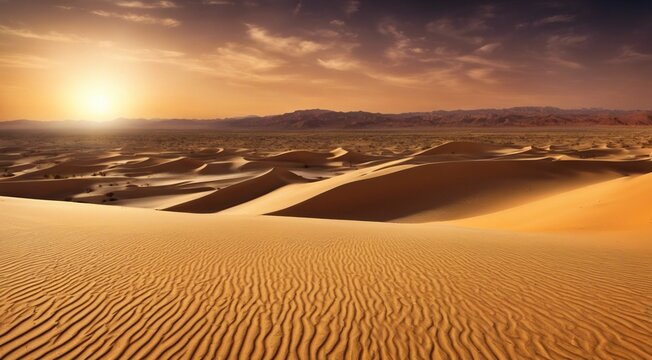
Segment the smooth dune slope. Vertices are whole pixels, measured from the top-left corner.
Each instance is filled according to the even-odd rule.
[[[467,229],[445,225],[413,225],[288,218],[190,214],[0,197],[2,220],[0,235],[0,359],[101,358],[217,358],[221,359],[316,358],[560,359],[646,359],[652,351],[652,321],[649,315],[652,299],[651,244],[633,251],[619,248],[616,240],[602,247],[572,243],[579,237],[549,237]]]
[[[274,215],[378,221],[425,222],[463,218],[487,213],[522,204],[553,193],[630,174],[643,174],[652,171],[652,161],[557,161],[550,159],[537,160],[500,160],[445,162],[402,167],[395,171],[371,173],[330,189],[281,210],[270,212]],[[278,197],[275,202],[284,203]]]
[[[558,194],[520,206],[482,216],[459,220],[459,224],[476,227],[536,231],[558,231],[575,232],[579,231],[596,233],[614,231],[638,233],[642,232],[648,234],[652,240],[652,174],[620,178]],[[623,241],[627,241],[628,236],[624,235]]]
[[[80,178],[58,179],[25,180],[23,181],[6,181],[0,182],[0,196],[8,196],[43,199],[54,200],[62,200],[67,197],[84,192],[95,184],[113,180],[110,177],[106,178]]]
[[[309,151],[299,150],[294,150],[276,154],[270,155],[258,160],[277,162],[286,162],[310,165],[316,165],[325,163],[331,155],[330,153],[321,153]]]
[[[184,157],[179,157],[181,158],[174,159],[149,166],[139,166],[135,168],[140,172],[145,172],[154,174],[157,173],[182,173],[191,172],[202,167],[205,164],[196,160]]]
[[[261,175],[215,191],[202,197],[166,208],[165,210],[198,213],[206,213],[217,212],[229,208],[256,198],[288,184],[306,182],[307,180],[289,171],[282,169],[274,168]]]
[[[474,156],[489,155],[503,151],[509,151],[510,149],[506,147],[498,145],[475,142],[455,141],[451,141],[416,153],[415,156],[442,155],[452,155],[457,154]],[[510,150],[514,152],[514,149]]]

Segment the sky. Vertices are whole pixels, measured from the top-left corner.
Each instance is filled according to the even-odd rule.
[[[0,119],[34,119],[39,120],[133,118],[213,118],[284,113],[295,110],[318,108],[345,111],[399,112],[527,106],[555,106],[565,108],[600,107],[618,109],[652,109],[652,1],[499,1],[275,0],[140,0],[0,0]]]

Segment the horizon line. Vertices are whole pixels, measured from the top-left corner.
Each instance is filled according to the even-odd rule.
[[[91,119],[44,119],[26,118],[0,119],[0,122],[23,121],[50,122],[87,122],[104,123],[122,120],[141,120],[150,121],[173,120],[183,120],[206,121],[225,120],[277,116],[299,112],[316,111],[323,111],[341,113],[355,113],[359,112],[383,115],[420,114],[439,112],[482,111],[494,111],[531,108],[547,108],[565,111],[582,111],[593,110],[610,111],[633,112],[652,112],[652,108],[648,109],[636,108],[627,108],[629,109],[619,108],[587,107],[561,107],[549,105],[541,106],[536,106],[522,105],[524,106],[500,107],[464,108],[448,109],[437,109],[426,111],[383,112],[364,110],[335,110],[320,108],[302,108],[280,113],[238,115],[218,117],[200,117],[196,118],[190,117],[125,117],[121,116],[110,119],[97,120]]]

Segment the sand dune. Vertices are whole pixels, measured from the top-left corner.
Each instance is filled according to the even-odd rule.
[[[56,200],[70,200],[75,195],[86,192],[90,188],[95,185],[111,180],[111,178],[73,178],[69,179],[60,179],[9,181],[0,182],[0,195],[5,196],[9,196],[30,198]]]
[[[378,164],[374,164],[356,169],[348,169],[330,177],[307,183],[290,184],[245,203],[227,210],[227,212],[237,214],[255,215],[270,214],[285,209],[313,198],[340,186],[359,179],[365,176],[378,176],[382,175],[383,171],[390,172],[398,171],[402,168],[400,164],[404,163],[408,159],[399,159]],[[305,169],[300,170],[294,170],[298,173]],[[314,173],[314,169],[310,172]]]
[[[572,153],[569,155],[581,158],[602,158],[606,157],[607,158],[612,157],[615,155],[620,155],[626,152],[624,149],[597,148],[599,149],[594,149],[580,150]]]
[[[413,155],[417,156],[440,155],[451,155],[455,154],[468,155],[485,155],[510,149],[503,146],[492,144],[474,142],[452,141],[418,152]]]
[[[31,358],[325,358],[500,358],[601,358],[644,359],[652,352],[649,340],[652,324],[646,308],[652,299],[652,274],[647,270],[652,259],[650,249],[630,251],[617,248],[617,240],[607,249],[574,243],[576,236],[554,238],[486,231],[476,231],[442,225],[407,225],[269,217],[208,216],[79,204],[0,198],[3,220],[0,237],[0,356],[4,359]]]
[[[93,197],[102,197],[109,193],[114,194],[111,196],[119,201],[130,199],[148,198],[154,196],[160,196],[173,195],[211,191],[216,189],[211,187],[198,185],[199,186],[186,187],[175,184],[169,184],[171,185],[152,186],[142,187],[135,185],[129,185],[117,188],[109,187],[104,189],[101,194],[89,194],[89,196],[81,196],[76,198],[86,201],[93,200]]]
[[[144,157],[127,162],[118,166],[119,169],[138,169],[150,167],[162,164],[169,160],[162,158],[148,157]]]
[[[196,170],[197,173],[203,175],[210,175],[227,174],[233,171],[234,165],[233,161],[224,161],[220,162],[207,163]]]
[[[89,166],[96,165],[106,165],[104,166],[122,164],[128,161],[132,162],[139,161],[143,161],[148,158],[144,157],[139,158],[137,155],[126,153],[112,152],[112,153],[103,154],[99,156],[95,156],[91,155],[84,159],[76,159],[76,162],[85,165]]]
[[[35,164],[31,163],[23,163],[7,162],[9,163],[5,163],[2,167],[6,170],[4,171],[13,173],[17,172],[21,172],[26,170],[35,168],[36,166]]]
[[[307,180],[289,171],[282,169],[275,168],[257,177],[240,182],[225,188],[217,190],[210,194],[194,200],[167,208],[166,210],[175,211],[199,213],[204,213],[217,212],[235,206],[263,195],[288,184],[295,183],[306,182]]]
[[[70,161],[43,168],[21,175],[16,176],[14,179],[37,179],[47,177],[56,177],[54,176],[64,177],[90,175],[106,168],[102,165],[79,165],[74,162]]]
[[[268,156],[259,160],[278,162],[287,162],[300,164],[313,165],[319,165],[327,162],[328,158],[333,155],[329,153],[322,153],[310,151],[292,150],[294,151],[289,151],[278,154]]]
[[[459,222],[461,224],[486,228],[508,229],[534,231],[558,231],[574,232],[581,231],[599,233],[612,231],[627,232],[646,232],[652,234],[652,174],[620,178],[558,194],[520,206],[478,217],[466,219]]]
[[[192,159],[185,157],[182,157],[150,166],[140,167],[137,168],[139,172],[162,173],[182,173],[195,171],[205,165],[203,162]]]
[[[383,159],[383,157],[364,154],[344,149],[340,147],[335,149],[331,151],[332,156],[327,159],[333,161],[340,161],[348,163],[357,164],[364,163],[376,160]]]
[[[420,145],[405,141],[412,148],[390,147],[378,148],[373,154],[354,150],[355,146],[338,147],[333,150],[311,150],[283,151],[247,149],[236,144],[228,147],[202,146],[197,149],[154,151],[150,147],[98,148],[77,152],[50,147],[21,157],[21,147],[7,147],[12,151],[1,155],[7,157],[0,188],[0,194],[27,197],[139,206],[157,204],[176,211],[205,212],[228,211],[243,214],[271,214],[292,216],[381,221],[426,222],[464,218],[506,209],[579,187],[632,174],[644,174],[650,171],[650,156],[646,138],[638,136],[618,142],[606,137],[579,141],[575,138],[561,145],[531,140],[528,134],[521,137],[525,145],[459,140],[443,141],[441,145],[417,151]],[[69,183],[39,182],[38,187],[52,187],[29,192],[30,183],[20,185],[16,182],[39,180],[47,177],[60,179],[72,177],[95,180]],[[206,191],[211,188],[220,190],[200,198],[176,196]],[[255,177],[272,169],[285,175],[271,179]],[[304,180],[282,178],[299,174]],[[281,142],[274,141],[277,146],[287,147]],[[316,182],[306,184],[305,178]],[[154,200],[166,196],[171,198]]]
[[[534,160],[520,161],[493,161],[448,162],[414,166],[380,176],[362,177],[319,194],[300,203],[272,213],[276,215],[380,221],[398,220],[412,222],[446,220],[471,216],[494,211],[529,201],[562,189],[567,189],[632,173],[646,173],[652,171],[652,162],[607,162]]]

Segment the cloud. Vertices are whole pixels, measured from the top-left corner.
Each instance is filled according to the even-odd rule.
[[[463,56],[454,57],[453,59],[463,63],[475,65],[480,65],[500,69],[508,69],[512,66],[501,62],[488,59],[480,56],[472,55],[461,55]]]
[[[415,45],[415,41],[406,35],[401,31],[398,28],[392,21],[384,21],[379,24],[379,32],[384,35],[391,37],[393,41],[392,45],[385,50],[385,56],[389,59],[399,63],[402,60],[409,59],[420,56],[425,53],[424,49]]]
[[[178,20],[170,18],[162,18],[154,17],[147,15],[140,15],[129,13],[125,14],[121,13],[110,12],[99,10],[95,11],[91,11],[92,14],[104,17],[111,18],[116,18],[132,22],[144,24],[159,25],[170,27],[176,27],[182,24]]]
[[[534,22],[533,25],[536,26],[540,26],[548,24],[557,23],[565,23],[572,22],[575,18],[576,17],[572,15],[560,14],[561,15],[556,15],[540,19],[540,20]]]
[[[329,45],[303,39],[293,36],[285,37],[270,35],[267,30],[256,25],[246,24],[248,29],[247,32],[250,38],[256,42],[262,45],[269,50],[280,53],[295,56],[299,56],[316,52],[328,48]]]
[[[491,5],[484,5],[473,8],[468,16],[443,17],[433,20],[426,24],[426,30],[431,33],[442,37],[467,43],[475,45],[478,45],[484,41],[482,35],[487,33],[490,28],[487,22],[495,17],[495,6]]]
[[[582,69],[585,67],[578,62],[568,59],[569,55],[569,49],[578,47],[584,44],[589,38],[587,35],[579,35],[569,34],[567,35],[554,35],[549,37],[546,44],[547,54],[547,59],[554,64],[573,69]]]
[[[475,32],[483,31],[487,28],[483,18],[474,18],[466,20],[443,18],[430,21],[426,26],[426,30],[431,33],[441,36],[464,42],[474,44],[479,44],[484,40],[480,35],[474,35]]]
[[[293,16],[298,16],[300,14],[302,7],[302,3],[303,2],[299,1],[293,10]]]
[[[492,53],[502,45],[499,43],[490,43],[482,46],[476,49],[474,52],[484,54],[488,54]]]
[[[172,59],[180,59],[186,56],[186,54],[182,52],[170,50],[155,49],[145,48],[137,49],[117,48],[112,45],[114,44],[106,44],[106,47],[110,47],[114,49],[114,57],[126,60],[149,62],[166,61]]]
[[[487,43],[468,53],[456,51],[445,46],[429,47],[430,44],[420,37],[409,37],[397,28],[393,22],[383,22],[379,27],[380,32],[394,39],[392,45],[385,50],[385,56],[392,61],[393,72],[399,70],[415,72],[419,75],[397,75],[385,72],[369,73],[373,78],[402,86],[412,85],[417,86],[430,83],[434,83],[454,89],[461,89],[463,82],[471,78],[488,84],[498,82],[493,76],[496,70],[509,71],[514,69],[515,65],[486,58],[503,44],[499,43]],[[476,28],[480,28],[484,25],[476,25]]]
[[[317,59],[317,64],[322,67],[331,70],[352,72],[386,84],[392,86],[414,88],[424,88],[434,84],[453,89],[458,89],[461,83],[460,78],[457,73],[463,68],[459,63],[436,67],[430,66],[420,70],[408,67],[399,67],[393,66],[387,67],[382,64],[376,64],[360,60],[344,55],[340,55],[332,58],[321,58]]]
[[[37,33],[27,29],[12,28],[6,26],[0,25],[0,34],[10,35],[23,38],[40,40],[47,41],[58,42],[73,43],[86,42],[89,40],[83,37],[71,34],[65,34],[52,31],[47,33]]]
[[[270,73],[270,71],[279,68],[285,61],[270,56],[257,49],[243,46],[233,43],[229,43],[216,49],[211,53],[200,55],[190,55],[179,51],[145,48],[137,49],[113,48],[113,58],[125,61],[154,63],[177,67],[183,70],[226,79],[236,82],[269,82],[286,80],[288,76]]]
[[[148,2],[138,1],[119,1],[115,3],[117,6],[129,8],[147,9],[168,8],[178,8],[177,4],[171,1],[152,1]]]
[[[458,90],[461,85],[460,79],[456,72],[460,69],[456,66],[449,68],[433,68],[422,71],[409,74],[395,74],[384,71],[376,70],[366,70],[365,75],[373,79],[395,86],[413,88],[425,88],[430,87],[434,84],[452,90]]]
[[[467,71],[466,73],[469,78],[488,84],[493,84],[498,81],[493,77],[494,70],[487,68],[474,68]]]
[[[349,16],[359,11],[361,4],[362,3],[358,0],[347,0],[344,5],[344,12]]]
[[[341,71],[345,71],[357,69],[361,66],[357,61],[349,59],[341,58],[326,59],[328,60],[317,59],[317,63],[321,66],[327,69]]]
[[[210,56],[210,58],[220,64],[242,72],[258,72],[271,70],[277,68],[285,62],[283,61],[272,57],[255,48],[245,47],[231,43],[217,49],[216,48],[215,54]]]
[[[565,59],[558,56],[549,56],[548,59],[550,62],[567,68],[580,70],[584,68],[584,66],[578,62],[577,62],[570,60]]]
[[[207,5],[234,5],[234,2],[230,0],[203,0],[202,3],[202,4]]]
[[[23,68],[35,69],[39,69],[48,68],[56,65],[56,62],[50,60],[45,58],[36,56],[20,54],[6,54],[4,55],[0,55],[0,67]]]
[[[648,62],[652,62],[652,54],[642,53],[635,50],[629,46],[622,46],[621,50],[619,55],[607,61],[609,63],[627,63]]]
[[[588,40],[588,36],[584,35],[574,35],[554,35],[548,38],[547,42],[549,46],[556,47],[554,48],[565,47],[576,46],[584,43]]]

